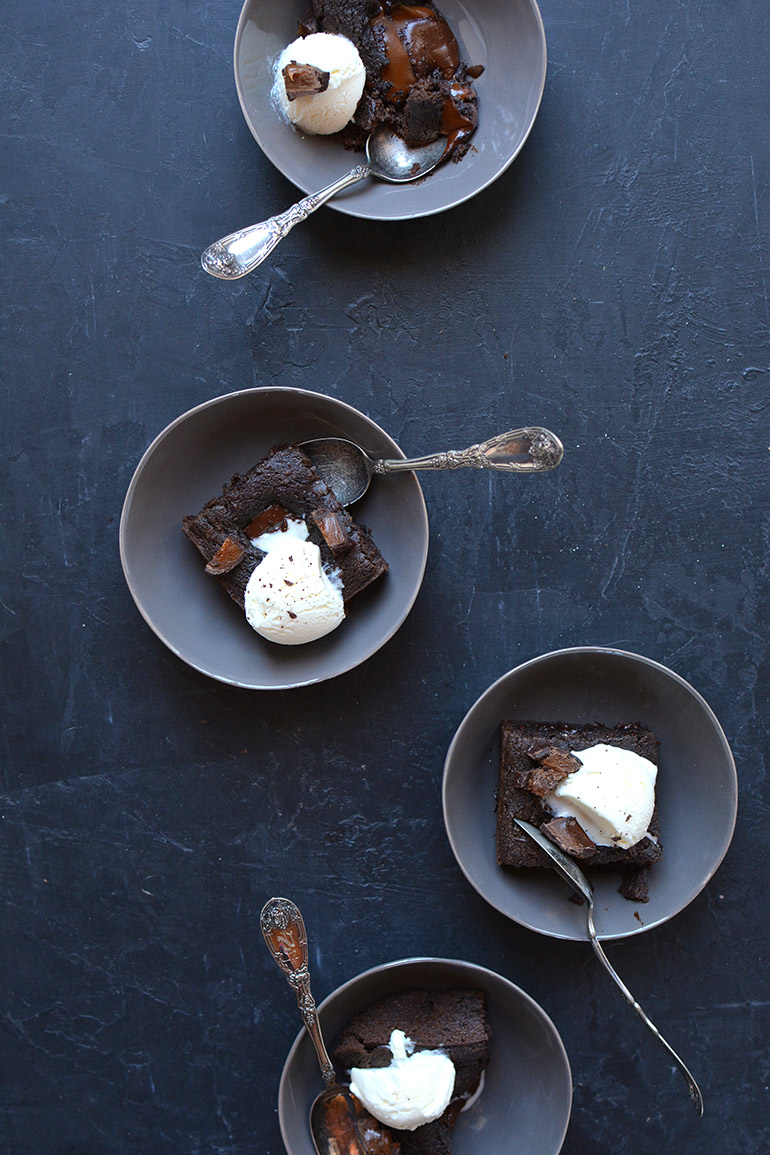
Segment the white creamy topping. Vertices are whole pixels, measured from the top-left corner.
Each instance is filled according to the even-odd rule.
[[[253,545],[263,552],[268,553],[287,536],[297,540],[305,541],[310,537],[306,522],[302,519],[286,517],[282,524],[284,528],[270,530],[254,538],[250,539]]]
[[[633,752],[605,744],[598,744],[584,750],[571,752],[583,765],[570,775],[543,799],[557,817],[574,817],[595,845],[606,846],[612,845],[627,849],[637,844],[647,834],[655,803],[655,787],[657,768],[653,763]]]
[[[338,573],[327,574],[322,565],[319,547],[308,541],[301,540],[286,531],[262,536],[274,539],[266,556],[252,573],[245,591],[245,609],[247,620],[257,633],[269,640],[284,645],[304,644],[325,636],[340,625],[345,616],[342,586]]]
[[[455,1067],[448,1055],[442,1050],[414,1051],[414,1044],[400,1029],[394,1029],[390,1037],[389,1046],[393,1057],[389,1067],[368,1069],[354,1068],[350,1071],[350,1090],[376,1119],[388,1126],[411,1131],[441,1116],[448,1106],[454,1091]]]
[[[292,42],[281,54],[276,64],[273,99],[286,119],[302,131],[312,134],[328,135],[340,131],[352,118],[362,94],[366,76],[364,66],[355,45],[344,36],[325,33],[315,33]],[[296,96],[294,100],[288,100],[283,75],[283,68],[290,63],[307,64],[329,74],[328,87],[322,92]]]

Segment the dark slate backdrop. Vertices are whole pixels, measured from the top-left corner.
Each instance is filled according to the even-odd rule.
[[[395,225],[365,223],[326,209],[300,228],[251,279],[225,286],[199,271],[199,251],[222,232],[289,205],[295,191],[260,154],[239,113],[230,64],[239,3],[88,0],[5,5],[2,44],[3,409],[2,500],[2,1007],[0,1150],[16,1155],[281,1155],[275,1100],[282,1063],[299,1025],[295,1003],[261,942],[257,913],[270,894],[286,893],[303,907],[313,939],[314,988],[319,998],[365,967],[414,953],[468,958],[509,976],[540,1002],[558,1025],[571,1059],[576,1090],[565,1155],[769,1150],[767,791],[768,383],[770,372],[770,140],[768,135],[770,10],[764,0],[648,0],[643,4],[543,0],[550,66],[541,113],[523,155],[493,188],[446,216]],[[395,639],[359,670],[320,687],[260,696],[199,677],[167,651],[140,619],[122,577],[116,544],[121,503],[135,465],[152,438],[176,415],[211,396],[255,385],[295,385],[322,390],[362,408],[411,452],[464,444],[517,422],[540,422],[563,434],[569,456],[548,484],[493,482],[482,473],[423,478],[432,532],[426,579],[414,611]],[[455,728],[481,690],[521,660],[570,644],[610,644],[652,656],[691,681],[717,712],[735,752],[742,792],[735,840],[716,878],[679,918],[613,951],[624,978],[702,1080],[708,1114],[697,1124],[678,1076],[612,989],[585,946],[541,938],[498,915],[465,883],[446,842],[439,805],[442,761]]]

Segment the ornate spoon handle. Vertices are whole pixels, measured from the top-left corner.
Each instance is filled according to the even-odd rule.
[[[286,977],[289,984],[295,994],[305,1025],[315,1049],[325,1084],[329,1086],[335,1082],[335,1071],[324,1044],[319,1022],[316,1004],[311,992],[308,963],[307,935],[303,919],[298,907],[288,899],[276,896],[266,903],[260,915],[260,926],[268,948],[273,958]]]
[[[553,469],[561,462],[564,450],[561,441],[549,430],[539,427],[526,427],[498,435],[482,443],[473,445],[463,450],[451,450],[408,460],[388,459],[375,461],[373,465],[374,473],[379,474],[416,469],[449,470],[463,468],[481,468],[522,472],[541,472]]]
[[[327,187],[302,199],[287,210],[262,222],[232,233],[211,245],[202,254],[201,263],[204,270],[213,276],[226,280],[238,279],[248,274],[262,262],[297,223],[304,220],[313,212],[342,190],[366,178],[370,171],[369,165],[358,165]]]

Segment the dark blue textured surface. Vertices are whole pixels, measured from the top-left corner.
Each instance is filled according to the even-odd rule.
[[[66,5],[6,5],[2,42],[3,426],[2,483],[2,887],[0,1151],[14,1155],[281,1155],[275,1104],[281,1065],[300,1023],[292,997],[262,944],[257,913],[270,894],[287,893],[303,907],[313,944],[314,989],[319,997],[367,966],[415,953],[468,958],[509,976],[543,1005],[563,1035],[577,1084],[565,1155],[760,1152],[770,1149],[766,754],[770,324],[769,6],[762,0],[648,0],[643,4],[543,0],[550,66],[542,110],[523,155],[496,185],[461,209],[419,222],[380,226],[324,211],[298,229],[251,279],[225,286],[199,271],[199,251],[223,232],[287,206],[295,192],[262,157],[240,117],[230,66],[238,4],[75,0]],[[564,436],[568,456],[552,478],[506,480],[476,473],[424,478],[433,535],[426,579],[415,609],[400,633],[359,671],[321,687],[266,696],[229,689],[190,672],[143,625],[122,579],[116,542],[121,502],[136,463],[153,436],[184,409],[220,393],[263,383],[317,388],[359,406],[414,454],[478,439],[515,423],[543,423]],[[697,1123],[678,1075],[606,981],[587,947],[540,938],[497,915],[469,888],[450,854],[440,814],[440,781],[445,749],[467,708],[490,682],[521,660],[569,644],[611,644],[661,660],[693,683],[717,712],[735,752],[741,791],[737,836],[716,879],[670,924],[610,950],[623,978],[702,1082],[707,1116]]]

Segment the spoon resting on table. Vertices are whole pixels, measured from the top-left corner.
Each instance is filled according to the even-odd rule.
[[[274,960],[282,971],[295,995],[320,1066],[325,1088],[315,1099],[310,1110],[309,1123],[314,1146],[318,1155],[366,1155],[360,1138],[356,1119],[360,1106],[348,1088],[337,1083],[334,1067],[324,1043],[316,1005],[310,986],[307,937],[304,921],[298,907],[287,898],[273,897],[264,905],[260,917],[260,926],[268,948]],[[377,1135],[383,1155],[391,1150],[389,1136],[385,1131]]]
[[[341,504],[347,506],[360,499],[368,489],[373,476],[413,470],[452,470],[462,468],[492,469],[508,472],[543,472],[556,468],[562,460],[564,450],[560,439],[548,430],[540,427],[527,427],[500,434],[486,441],[461,450],[453,450],[411,459],[372,459],[358,444],[342,438],[321,438],[302,443],[300,447],[310,459],[319,474],[334,492]]]
[[[587,928],[593,951],[619,988],[625,999],[645,1025],[669,1054],[685,1079],[690,1100],[699,1116],[703,1115],[704,1106],[702,1094],[691,1072],[648,1017],[620,978],[607,957],[598,939],[594,923],[594,897],[592,885],[578,865],[533,825],[519,818],[514,818],[518,827],[548,855],[556,871],[587,903]]]
[[[323,189],[304,198],[284,212],[259,223],[229,234],[207,248],[201,256],[203,270],[220,279],[233,280],[247,275],[263,261],[290,230],[338,193],[371,175],[390,183],[404,183],[416,180],[432,171],[446,155],[449,141],[444,137],[420,147],[410,147],[397,135],[385,127],[379,127],[369,137],[366,144],[367,163],[356,166],[337,180]]]

